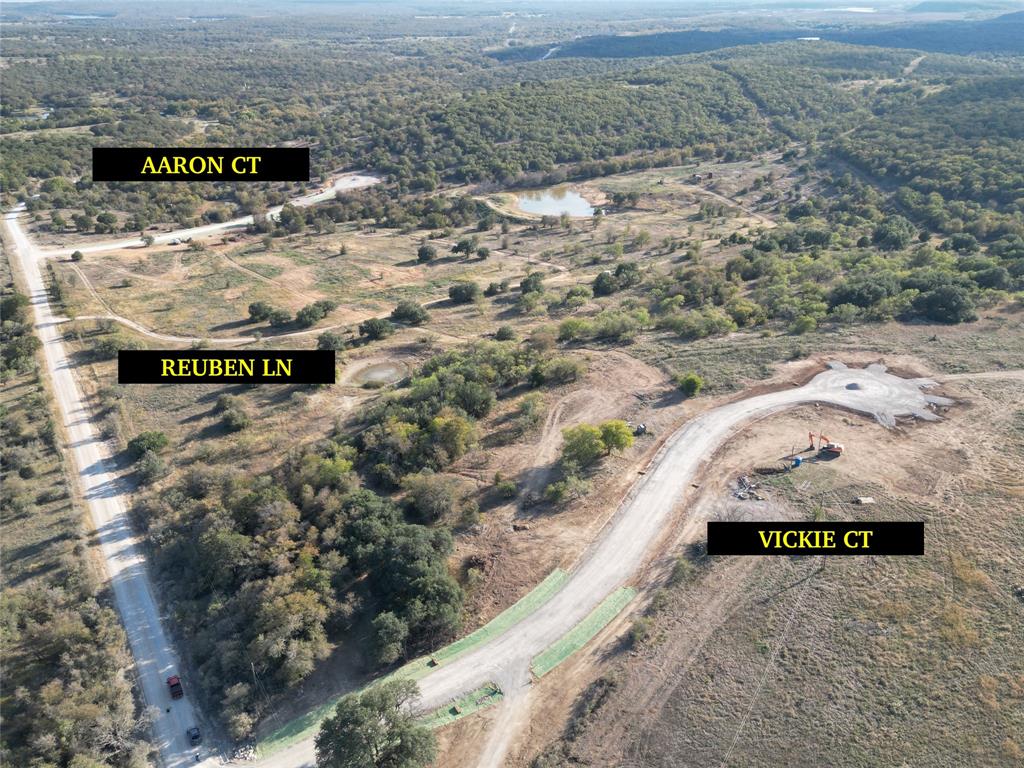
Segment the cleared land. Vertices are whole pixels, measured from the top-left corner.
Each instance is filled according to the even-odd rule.
[[[649,610],[650,631],[634,653],[611,662],[572,670],[580,676],[603,674],[615,687],[596,710],[579,711],[581,700],[550,694],[539,709],[555,720],[570,719],[571,729],[561,733],[535,725],[533,740],[552,740],[537,765],[558,766],[577,762],[647,766],[822,764],[873,765],[895,759],[909,764],[1009,766],[1019,762],[1019,735],[1024,718],[1020,635],[1012,630],[1023,608],[1013,591],[1024,575],[1018,544],[1024,492],[1016,467],[1021,455],[1020,422],[1024,407],[1017,378],[1009,377],[958,378],[942,390],[960,401],[942,422],[887,432],[853,414],[840,418],[805,408],[761,422],[709,472],[702,497],[689,514],[696,519],[926,520],[926,555],[920,558],[696,558],[691,576],[656,594]],[[740,501],[732,496],[735,478],[788,452],[806,424],[817,422],[842,435],[849,453],[838,461],[808,465],[795,472],[764,479],[760,491],[766,501]],[[702,533],[688,522],[675,546],[685,554]],[[538,754],[524,749],[512,763],[526,765]],[[858,495],[875,497],[872,507],[852,504]],[[804,747],[818,744],[813,756]]]

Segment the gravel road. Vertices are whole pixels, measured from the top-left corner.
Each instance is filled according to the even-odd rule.
[[[164,630],[142,552],[127,518],[127,491],[112,471],[111,446],[101,438],[74,375],[60,331],[61,320],[51,306],[43,277],[42,262],[15,219],[25,210],[22,205],[3,216],[13,261],[25,280],[46,365],[50,376],[67,445],[80,488],[99,539],[116,605],[124,625],[135,664],[139,687],[154,716],[151,738],[167,768],[201,765],[212,766],[220,763],[208,758],[197,764],[194,756],[205,751],[191,746],[185,732],[192,725],[203,725],[190,701],[187,679],[185,698],[171,701],[165,679],[180,670],[179,660]]]

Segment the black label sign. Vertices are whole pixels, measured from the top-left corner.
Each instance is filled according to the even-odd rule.
[[[707,524],[708,537],[707,554],[713,555],[924,555],[924,522],[817,522],[805,523],[783,522],[732,522],[712,521]]]
[[[214,147],[192,148],[126,148],[94,147],[92,151],[93,167],[93,180],[98,182],[145,181],[308,181],[310,172],[309,148],[230,148]]]
[[[266,351],[225,351],[203,350],[169,351],[147,350],[121,350],[118,357],[118,381],[122,384],[217,383],[245,383],[330,384],[336,382],[335,352],[330,350]]]

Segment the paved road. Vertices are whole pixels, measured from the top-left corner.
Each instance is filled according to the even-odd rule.
[[[718,407],[688,422],[672,435],[652,461],[650,471],[639,479],[600,536],[583,555],[562,589],[538,610],[500,636],[419,680],[422,710],[431,710],[490,681],[500,684],[508,697],[522,696],[530,684],[529,664],[533,658],[587,616],[608,594],[627,583],[640,570],[675,511],[682,504],[703,463],[739,429],[756,420],[801,404],[822,403],[873,415],[882,425],[893,426],[897,416],[914,416],[932,421],[938,417],[929,406],[950,404],[949,400],[922,392],[933,383],[925,379],[906,380],[887,373],[882,365],[855,370],[838,363],[803,386],[753,397]],[[311,738],[263,760],[259,765],[280,768],[296,768],[314,764],[314,746]],[[494,738],[484,756],[484,766],[498,765],[508,739]]]
[[[166,677],[181,671],[178,657],[162,625],[143,551],[131,528],[127,515],[128,491],[114,474],[110,444],[102,440],[74,376],[59,326],[66,319],[58,316],[50,303],[43,275],[45,258],[67,256],[74,250],[92,253],[143,245],[141,239],[111,240],[66,249],[41,251],[31,243],[17,219],[26,211],[23,203],[3,215],[11,259],[25,279],[47,368],[51,379],[74,468],[101,546],[116,605],[122,619],[134,659],[140,690],[154,717],[151,738],[165,768],[220,765],[210,750],[192,747],[185,733],[190,726],[203,724],[189,697],[186,679],[186,697],[172,702],[167,691]],[[368,186],[380,180],[365,174],[346,174],[337,179],[330,188],[293,200],[293,204],[301,207],[334,198],[336,191]],[[176,238],[197,237],[245,226],[253,221],[251,216],[231,221],[162,234],[155,239],[162,244]],[[280,211],[280,206],[268,212],[273,216]],[[118,318],[135,327],[132,321]]]

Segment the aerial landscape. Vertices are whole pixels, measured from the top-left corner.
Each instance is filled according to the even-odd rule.
[[[0,192],[2,196],[0,462],[0,765],[31,768],[302,768],[1024,767],[1024,4],[1010,0],[925,0],[842,7],[818,0],[582,2],[578,0],[211,1],[11,0],[0,9]]]

